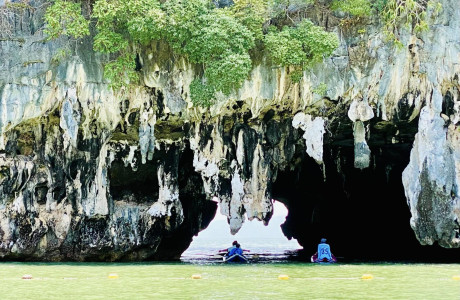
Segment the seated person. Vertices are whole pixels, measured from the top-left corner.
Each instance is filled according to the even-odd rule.
[[[318,249],[316,253],[312,256],[311,261],[314,262],[337,262],[337,261],[335,257],[331,252],[329,244],[326,243],[326,239],[322,237],[320,244],[318,244]]]
[[[230,257],[237,254],[242,256],[243,255],[243,251],[240,246],[241,245],[237,243],[234,248],[233,248],[227,253],[227,257]]]
[[[228,256],[228,254],[232,249],[236,247],[236,243],[237,244],[239,243],[235,240],[234,242],[233,240],[232,246],[226,249],[219,250],[219,254],[226,254],[224,255]]]

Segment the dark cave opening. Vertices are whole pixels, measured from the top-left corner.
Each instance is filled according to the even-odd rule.
[[[216,202],[207,199],[203,189],[201,176],[194,170],[193,163],[193,151],[188,146],[181,152],[176,152],[179,156],[178,167],[179,199],[182,205],[184,217],[182,224],[175,230],[164,236],[163,237],[152,260],[179,260],[181,255],[190,245],[194,236],[206,228],[215,217],[217,206]]]
[[[458,252],[454,249],[446,249],[437,245],[429,246],[421,246],[410,226],[410,213],[404,193],[401,174],[409,161],[411,144],[394,144],[371,147],[372,155],[370,167],[362,170],[354,168],[353,147],[339,146],[325,147],[324,178],[322,168],[312,158],[306,158],[300,167],[293,171],[278,172],[277,180],[273,183],[273,198],[278,199],[287,205],[289,212],[286,222],[282,225],[283,231],[288,238],[296,238],[304,248],[302,255],[307,259],[315,252],[318,243],[322,237],[327,238],[333,253],[340,258],[349,261],[437,261],[441,262],[458,261]]]
[[[158,200],[160,187],[157,171],[162,166],[165,173],[177,179],[179,191],[179,199],[182,205],[184,220],[179,226],[170,231],[160,228],[161,234],[161,239],[153,255],[146,260],[177,260],[190,244],[194,235],[208,226],[216,214],[217,204],[213,201],[207,200],[203,189],[201,176],[195,172],[193,165],[193,152],[188,146],[184,149],[174,144],[155,150],[152,160],[148,160],[142,165],[140,152],[136,150],[132,160],[126,161],[130,150],[122,147],[116,148],[117,154],[108,171],[108,175],[110,182],[110,191],[113,201],[123,201],[152,204]]]
[[[113,161],[109,170],[110,188],[111,195],[114,200],[124,200],[138,202],[151,202],[158,199],[158,194],[159,188],[157,172],[157,159],[149,160],[144,164],[140,163],[141,161],[140,153],[137,150],[134,156],[135,166],[135,170],[129,163],[125,163],[121,157],[127,157],[120,155]],[[129,153],[122,153],[126,155]]]

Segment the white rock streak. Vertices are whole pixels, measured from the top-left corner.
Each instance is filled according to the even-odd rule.
[[[292,123],[293,128],[301,128],[304,132],[303,138],[305,142],[307,150],[306,151],[308,155],[314,159],[317,163],[322,164],[323,162],[323,136],[325,132],[325,121],[322,117],[311,118],[313,117],[302,112],[295,114]]]
[[[354,100],[350,105],[348,112],[348,116],[350,120],[354,122],[353,126],[354,142],[354,167],[356,168],[363,169],[369,167],[371,151],[366,141],[366,129],[363,122],[370,120],[374,117],[374,113],[366,98],[366,100]]]
[[[77,141],[78,129],[81,117],[79,111],[72,109],[77,103],[77,97],[75,88],[69,88],[67,91],[67,96],[63,102],[62,105],[60,121],[60,126],[64,132],[63,136],[64,140],[64,147],[67,148],[71,144],[75,149]]]
[[[460,134],[454,125],[445,128],[445,122],[440,115],[443,98],[439,89],[434,89],[431,101],[421,110],[419,121],[419,130],[415,137],[413,148],[410,157],[410,162],[402,174],[402,178],[406,196],[412,214],[410,223],[421,243],[430,245],[437,241],[445,247],[460,246],[460,240],[456,235],[460,218],[460,203],[457,190],[460,185]],[[450,236],[445,236],[446,229],[450,231]],[[431,211],[426,211],[426,207],[433,207]]]
[[[108,208],[107,190],[108,186],[107,171],[107,163],[105,158],[108,156],[108,148],[107,144],[104,144],[101,149],[100,154],[97,159],[97,165],[96,174],[94,178],[90,183],[88,189],[88,194],[86,198],[82,198],[83,210],[87,216],[103,215],[107,215],[109,213]],[[81,186],[82,178],[74,179],[74,187],[79,184],[78,188],[81,192]],[[85,174],[80,174],[80,177],[87,175]]]
[[[214,196],[217,193],[218,185],[219,165],[222,160],[225,160],[227,149],[223,144],[222,138],[219,134],[219,127],[216,125],[212,131],[209,139],[204,147],[199,147],[200,142],[203,137],[199,126],[195,126],[195,135],[190,138],[190,147],[194,154],[193,164],[195,171],[200,173],[202,177],[206,194],[210,197]]]
[[[152,108],[143,111],[140,116],[139,139],[139,143],[141,154],[142,159],[142,163],[145,164],[147,160],[151,160],[153,156],[155,145],[154,127],[156,123],[156,116],[153,112]]]
[[[371,119],[374,117],[374,113],[367,101],[362,100],[358,101],[359,100],[353,100],[353,101],[350,105],[348,112],[348,117],[354,122],[358,121],[358,120],[363,122]]]
[[[176,215],[175,221],[180,224],[184,219],[182,205],[179,199],[179,188],[177,183],[177,179],[169,173],[164,173],[164,167],[160,165],[157,172],[158,177],[159,189],[159,196],[158,201],[152,204],[148,210],[148,214],[153,217],[157,218],[161,218],[165,217],[168,218],[173,216],[173,208]],[[168,229],[174,228],[173,224],[166,223],[167,230]]]

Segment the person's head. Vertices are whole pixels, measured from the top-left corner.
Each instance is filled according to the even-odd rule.
[[[238,242],[236,245],[237,248],[240,248],[240,244]]]
[[[326,243],[326,238],[322,238],[321,241],[321,243]]]
[[[235,240],[236,241],[233,241],[232,245],[235,246],[239,243]]]

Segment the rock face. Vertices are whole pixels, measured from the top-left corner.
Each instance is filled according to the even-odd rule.
[[[218,103],[207,109],[193,107],[189,97],[189,86],[197,70],[183,58],[174,57],[166,45],[156,42],[138,53],[143,85],[114,93],[103,78],[103,64],[108,58],[92,51],[90,37],[76,43],[63,39],[48,43],[41,32],[43,8],[35,1],[37,9],[26,11],[12,23],[14,35],[0,38],[0,256],[6,259],[35,260],[120,260],[177,259],[198,232],[205,229],[216,213],[217,205],[212,199],[217,196],[222,214],[228,217],[230,231],[236,233],[247,219],[256,219],[268,223],[273,212],[272,199],[283,202],[290,211],[282,230],[288,238],[295,238],[308,250],[323,234],[342,244],[336,248],[351,256],[355,252],[352,241],[365,242],[364,249],[377,255],[385,253],[378,247],[383,243],[408,243],[415,249],[414,237],[404,229],[410,225],[405,198],[410,208],[410,224],[420,244],[438,243],[445,248],[459,248],[459,202],[460,150],[459,139],[460,9],[455,0],[442,0],[443,10],[429,30],[418,37],[401,30],[401,37],[406,46],[401,51],[386,43],[377,23],[365,25],[365,33],[348,32],[337,26],[329,27],[341,38],[341,46],[332,57],[305,73],[301,83],[290,82],[288,69],[271,67],[269,57],[256,64],[242,88],[227,97],[221,95]],[[319,23],[338,24],[334,16],[318,15],[312,17]],[[325,98],[312,92],[321,84],[328,85]]]

